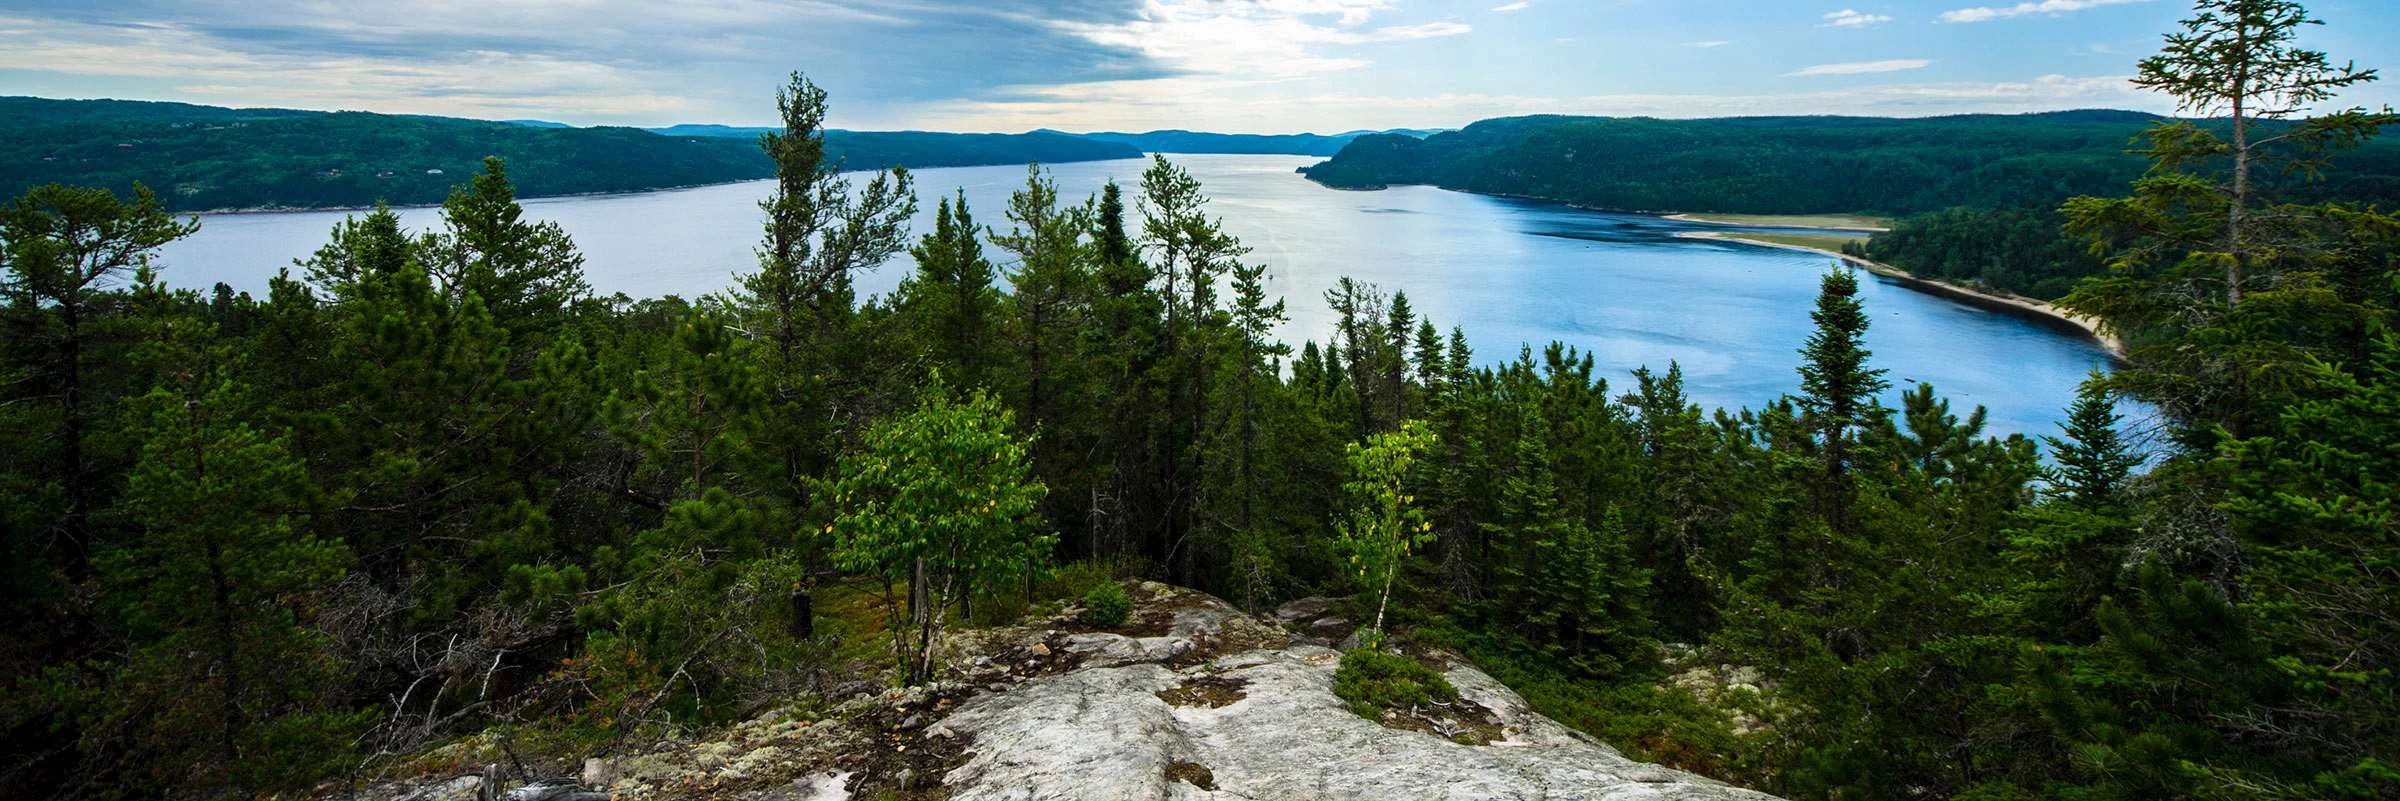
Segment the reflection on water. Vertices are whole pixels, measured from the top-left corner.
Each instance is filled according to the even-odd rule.
[[[1321,298],[1343,274],[1408,293],[1415,308],[1442,326],[1464,325],[1482,363],[1514,358],[1521,346],[1560,340],[1591,354],[1613,386],[1624,387],[1630,368],[1681,363],[1693,398],[1707,407],[1754,407],[1796,386],[1797,351],[1810,329],[1808,315],[1826,259],[1806,253],[1675,237],[1678,232],[1715,227],[1419,187],[1348,193],[1308,183],[1293,170],[1316,159],[1290,156],[1187,155],[1173,157],[1203,181],[1215,213],[1270,269],[1270,289],[1287,297],[1292,318],[1280,333],[1289,342],[1326,338],[1333,324]],[[2098,345],[2041,325],[1912,291],[1875,277],[1860,283],[1873,322],[1868,341],[1898,392],[1919,381],[1934,383],[1961,416],[1978,403],[1990,409],[1993,432],[2052,433],[2079,380],[2107,360]],[[587,279],[599,292],[644,296],[712,293],[752,266],[760,228],[756,203],[770,187],[763,181],[656,193],[527,201],[528,216],[560,222],[585,253]],[[209,215],[200,233],[165,250],[163,276],[175,285],[204,287],[220,282],[260,292],[274,271],[320,246],[343,212]],[[916,230],[930,229],[933,199],[963,188],[981,223],[1005,228],[1005,199],[1025,181],[1022,167],[924,169],[915,173],[923,203]],[[1059,164],[1052,171],[1066,198],[1086,197],[1113,177],[1132,195],[1144,160]],[[909,268],[904,258],[859,279],[861,295],[889,292]],[[404,224],[420,229],[438,222],[434,209],[406,209]]]

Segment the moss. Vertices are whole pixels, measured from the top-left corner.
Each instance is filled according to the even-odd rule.
[[[1367,719],[1381,721],[1386,710],[1403,710],[1438,703],[1455,703],[1460,697],[1456,689],[1441,673],[1411,657],[1368,648],[1358,648],[1344,654],[1335,675],[1335,694],[1344,700],[1354,712]]]

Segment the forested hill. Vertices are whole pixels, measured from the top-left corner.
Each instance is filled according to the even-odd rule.
[[[1073,135],[1093,140],[1129,144],[1145,152],[1176,153],[1283,154],[1321,156],[1333,156],[1353,141],[1363,136],[1380,135],[1419,138],[1429,135],[1429,130],[1393,129],[1385,131],[1352,131],[1329,135],[1310,133],[1272,135],[1215,133],[1183,130],[1158,130],[1141,133],[1097,132]]]
[[[4,97],[0,107],[0,194],[14,195],[51,182],[129,190],[136,181],[150,186],[174,210],[274,207],[307,208],[438,202],[488,154],[507,159],[525,197],[657,189],[770,177],[774,167],[751,136],[667,136],[630,127],[579,128],[413,115],[226,108],[162,102]],[[835,157],[851,168],[927,167],[1066,162],[1135,157],[1140,153],[1127,145],[1051,135],[840,132],[827,138]]]
[[[2128,111],[2087,110],[2020,115],[1974,115],[1913,119],[1815,116],[1693,119],[1534,116],[1492,119],[1420,140],[1405,136],[1364,136],[1306,174],[1337,189],[1425,184],[1466,191],[1535,197],[1609,209],[1776,214],[1859,212],[1902,215],[1960,206],[1990,208],[2053,205],[2069,196],[2116,193],[2145,170],[2148,161],[2128,152],[2136,136],[2162,118]],[[2400,198],[2400,145],[2376,143],[2346,156],[2333,182],[2313,188],[2309,194],[2360,200]]]

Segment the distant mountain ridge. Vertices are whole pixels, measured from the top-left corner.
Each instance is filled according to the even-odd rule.
[[[1127,145],[1143,153],[1287,154],[1292,155],[1332,156],[1358,137],[1381,134],[1422,137],[1442,129],[1418,129],[1356,130],[1330,135],[1310,133],[1286,134],[1233,134],[1173,129],[1156,130],[1138,133],[1108,131],[1079,133],[1044,128],[1031,131],[1026,136],[1048,135]],[[656,133],[679,136],[752,137],[774,129],[763,127],[704,124],[680,124],[646,129]],[[864,133],[837,130],[832,133]]]
[[[128,194],[137,181],[154,189],[171,209],[183,211],[249,208],[361,207],[380,201],[403,205],[438,203],[490,154],[505,158],[521,197],[653,190],[772,177],[773,167],[750,134],[668,135],[630,127],[577,127],[540,120],[495,121],[418,115],[228,108],[171,102],[0,97],[0,196],[13,197],[43,183],[93,185]],[[829,150],[849,168],[936,167],[1068,162],[1136,158],[1142,153],[1129,145],[1048,134],[973,134],[829,131]]]
[[[2071,195],[2115,195],[2143,173],[2149,162],[2131,152],[2140,133],[2164,117],[2119,110],[2081,110],[2030,114],[1892,118],[1810,116],[1673,119],[1544,115],[1490,119],[1426,138],[1374,135],[1359,137],[1333,157],[1303,170],[1311,179],[1335,188],[1370,189],[1411,183],[1479,193],[1529,197],[1615,210],[1775,214],[1864,213],[1903,215],[1954,207],[2001,208],[2055,205]],[[2388,201],[2400,197],[2400,143],[2376,141],[2343,156],[2331,182],[2294,187],[2309,196]]]
[[[1352,141],[1364,136],[1385,135],[1421,138],[1435,131],[1418,129],[1391,129],[1383,131],[1356,130],[1332,135],[1310,133],[1290,134],[1230,134],[1169,129],[1137,133],[1115,132],[1092,132],[1072,135],[1094,140],[1128,144],[1147,152],[1172,153],[1286,154],[1320,156],[1333,156]]]

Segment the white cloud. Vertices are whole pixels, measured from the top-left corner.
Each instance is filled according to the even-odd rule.
[[[1519,2],[1512,2],[1493,7],[1490,11],[1505,13],[1520,11],[1527,9],[1531,3],[1520,0]]]
[[[1731,40],[1708,40],[1688,43],[1687,47],[1700,48],[1706,49],[1722,47],[1731,44]]]
[[[1452,21],[1365,28],[1372,15],[1389,7],[1385,0],[1148,0],[1137,19],[1115,23],[1060,21],[1051,24],[1095,44],[1127,49],[1172,69],[1189,74],[1278,79],[1362,68],[1372,63],[1356,57],[1324,53],[1322,48],[1434,38],[1469,33],[1472,26]],[[1339,19],[1333,25],[1319,20],[1326,16]]]
[[[515,117],[570,108],[595,116],[660,118],[689,112],[693,104],[676,93],[655,92],[656,76],[608,64],[550,55],[482,50],[457,51],[422,60],[398,61],[356,55],[247,51],[228,48],[203,33],[168,24],[96,25],[0,17],[0,70],[55,72],[70,64],[74,75],[139,79],[196,102],[329,109],[372,109],[385,112],[480,117]]]
[[[1854,27],[1871,25],[1893,20],[1890,16],[1859,12],[1850,8],[1822,15],[1825,27]]]
[[[1919,69],[1930,65],[1933,61],[1925,59],[1891,59],[1875,61],[1838,63],[1814,65],[1786,74],[1786,77],[1795,77],[1883,73]]]
[[[2042,0],[2038,2],[2022,2],[2012,6],[1963,8],[1944,12],[1938,16],[1939,21],[1949,23],[1973,23],[2033,14],[2058,14],[2100,7],[2145,2],[2150,0]]]

